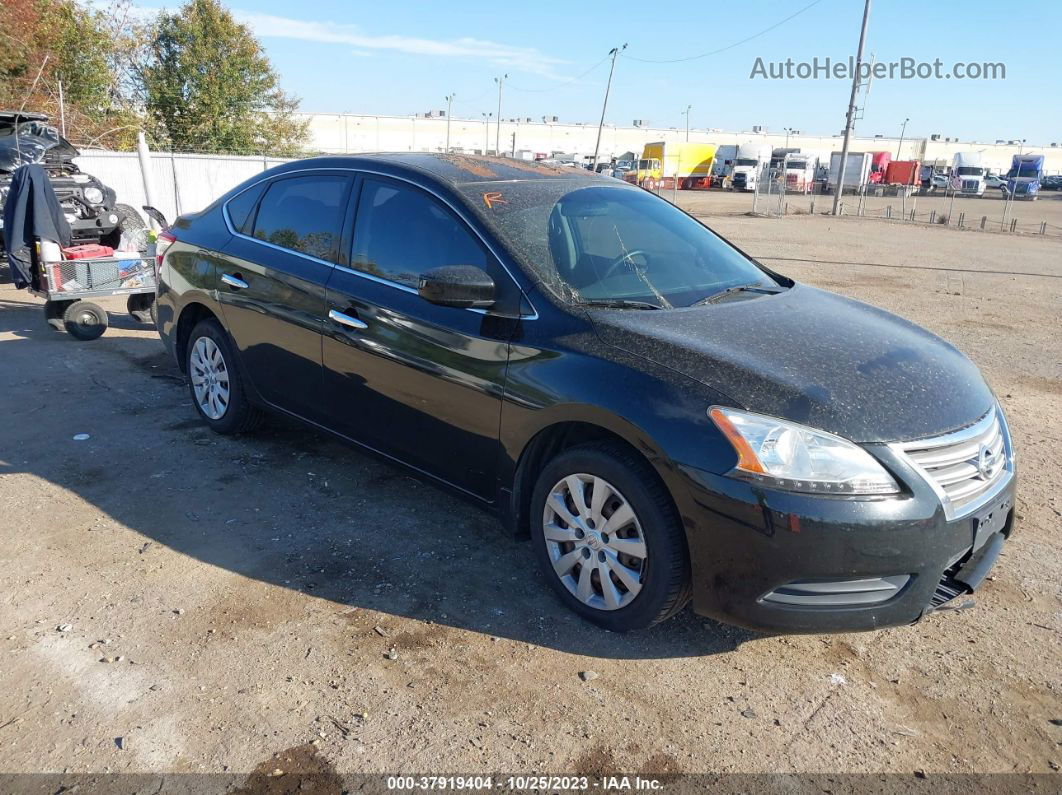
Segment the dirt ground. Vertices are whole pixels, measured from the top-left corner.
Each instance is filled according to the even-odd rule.
[[[391,467],[301,428],[275,423],[256,436],[234,440],[215,436],[197,421],[182,379],[153,332],[113,307],[112,328],[98,341],[83,344],[46,327],[39,301],[0,285],[0,396],[5,420],[0,439],[0,772],[352,772],[465,773],[894,772],[906,777],[970,772],[1050,774],[1062,765],[1062,498],[1062,241],[845,218],[798,216],[779,220],[723,215],[707,222],[747,251],[791,276],[895,311],[954,342],[981,367],[1009,415],[1021,469],[1016,532],[972,610],[932,616],[917,625],[859,635],[767,637],[721,626],[687,612],[651,631],[625,636],[602,632],[566,613],[535,572],[528,544],[505,538],[493,518]]]

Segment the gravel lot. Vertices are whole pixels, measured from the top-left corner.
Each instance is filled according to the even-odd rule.
[[[694,197],[708,224],[788,275],[895,311],[953,341],[981,367],[1008,412],[1020,457],[1016,534],[970,611],[932,616],[918,625],[873,633],[833,636],[765,637],[721,626],[688,613],[652,631],[626,636],[606,634],[568,615],[539,580],[527,545],[504,537],[495,519],[389,466],[300,428],[274,422],[257,436],[232,440],[215,436],[197,421],[182,380],[152,330],[113,310],[111,330],[100,340],[82,344],[46,327],[39,301],[0,285],[0,387],[6,422],[0,434],[0,771],[7,772],[564,772],[895,772],[903,775],[978,772],[1052,773],[1062,764],[1062,495],[1062,241],[862,220],[799,216],[776,220],[742,217],[702,196]]]

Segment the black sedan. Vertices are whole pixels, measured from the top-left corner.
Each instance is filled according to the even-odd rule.
[[[528,537],[545,577],[567,607],[611,631],[648,627],[691,604],[697,613],[753,628],[794,632],[847,631],[913,622],[934,609],[957,606],[983,580],[1013,528],[1014,455],[1003,412],[976,368],[947,342],[885,311],[795,282],[763,266],[666,201],[641,189],[584,171],[505,159],[423,154],[305,159],[272,169],[235,188],[202,212],[182,217],[159,240],[158,330],[189,379],[194,406],[205,423],[223,435],[251,431],[267,410],[298,418],[410,469],[497,512],[512,533]]]

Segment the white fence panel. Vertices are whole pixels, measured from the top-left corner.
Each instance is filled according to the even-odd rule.
[[[201,155],[152,152],[151,157],[152,180],[157,207],[171,220],[180,214],[200,210],[227,191],[250,177],[288,160],[258,156]],[[76,160],[81,170],[97,177],[116,192],[118,202],[132,206],[139,211],[146,202],[139,159],[135,152],[88,151],[83,152]]]

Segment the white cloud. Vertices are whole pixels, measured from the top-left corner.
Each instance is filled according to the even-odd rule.
[[[341,44],[357,48],[355,54],[363,54],[367,51],[389,50],[414,55],[478,59],[494,64],[553,78],[557,77],[553,69],[565,61],[545,55],[536,48],[512,46],[468,37],[446,40],[436,40],[392,34],[384,35],[371,35],[352,25],[300,20],[233,9],[233,13],[237,20],[250,26],[257,36],[284,38],[322,43]]]

